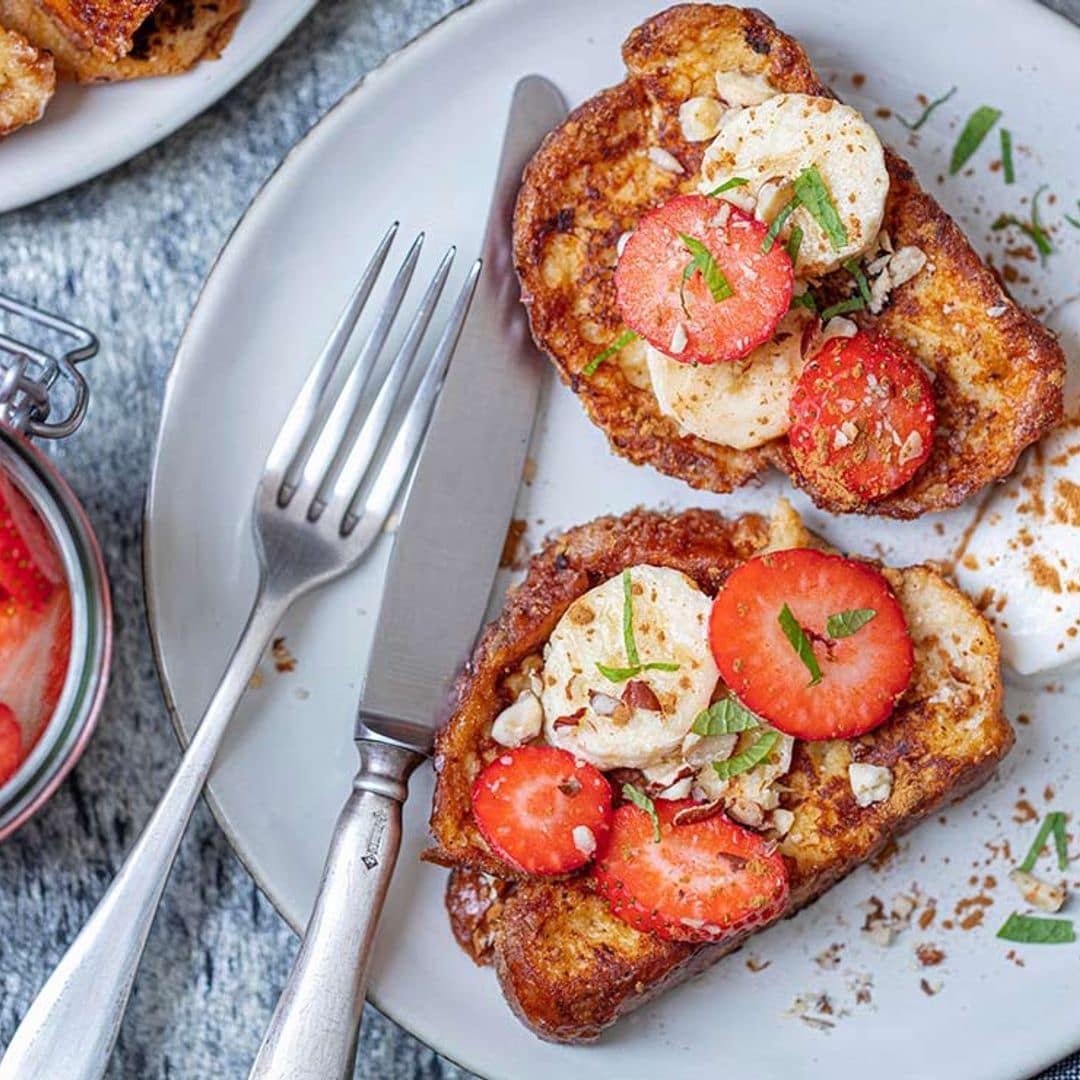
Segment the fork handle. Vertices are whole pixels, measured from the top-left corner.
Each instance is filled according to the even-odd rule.
[[[400,848],[402,805],[407,795],[407,779],[424,755],[396,745],[373,740],[357,740],[361,763],[351,794],[339,816],[323,872],[320,888],[301,947],[249,1076],[249,1080],[352,1080],[359,1027],[376,930]]]
[[[163,798],[100,903],[37,996],[19,1026],[0,1063],[0,1080],[28,1080],[47,1077],[68,1080],[97,1080],[104,1075],[126,1006],[139,962],[177,850],[232,715],[251,678],[264,649],[289,604],[286,598],[259,598],[219,686]]]

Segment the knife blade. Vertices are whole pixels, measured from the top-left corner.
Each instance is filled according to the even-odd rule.
[[[471,310],[447,373],[415,471],[390,559],[356,725],[356,739],[374,734],[427,750],[446,713],[451,684],[471,651],[484,615],[522,475],[545,364],[532,342],[512,260],[512,216],[522,171],[544,135],[564,119],[568,110],[559,91],[549,80],[533,75],[520,80],[514,90],[481,257],[483,268]]]

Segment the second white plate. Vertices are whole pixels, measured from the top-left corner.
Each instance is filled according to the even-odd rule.
[[[268,56],[314,6],[316,0],[254,0],[239,21],[234,36],[219,60],[200,63],[184,74],[101,86],[61,85],[41,122],[22,129],[0,143],[0,213],[43,199],[119,165],[164,138],[218,100]]]

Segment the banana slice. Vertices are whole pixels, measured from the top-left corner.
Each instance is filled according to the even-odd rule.
[[[803,366],[802,333],[815,317],[804,308],[795,308],[784,316],[773,339],[758,348],[742,361],[695,366],[674,360],[649,346],[646,355],[653,391],[662,412],[676,420],[684,434],[695,435],[712,443],[747,450],[783,435],[789,427],[788,404]]]
[[[651,766],[674,755],[700,712],[708,706],[719,676],[708,645],[708,618],[712,602],[690,578],[673,569],[641,565],[631,568],[633,633],[640,662],[678,664],[677,671],[647,670],[622,681],[611,681],[597,669],[597,662],[611,668],[627,668],[628,662],[624,633],[624,585],[620,574],[575,600],[560,620],[546,645],[542,700],[547,740],[601,769]]]
[[[889,183],[882,146],[874,130],[857,111],[831,99],[797,94],[780,94],[754,106],[731,110],[723,115],[717,135],[703,158],[701,191],[710,191],[735,176],[750,182],[740,190],[759,197],[759,216],[770,220],[791,197],[790,183],[806,168],[816,165],[848,235],[838,251],[805,206],[794,210],[780,234],[784,241],[796,223],[804,231],[795,271],[801,276],[821,276],[868,248],[875,241],[881,225]]]

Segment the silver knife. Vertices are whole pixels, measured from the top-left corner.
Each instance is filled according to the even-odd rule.
[[[353,1075],[359,1024],[375,932],[401,844],[401,813],[410,774],[431,750],[435,731],[447,715],[450,686],[472,648],[486,608],[519,486],[537,406],[543,363],[532,344],[513,269],[511,234],[513,208],[523,169],[544,135],[566,117],[566,106],[557,88],[545,78],[529,75],[515,86],[482,253],[484,267],[470,314],[447,374],[416,469],[393,549],[355,729],[361,767],[335,829],[318,896],[300,951],[251,1071],[251,1080],[345,1080]]]

